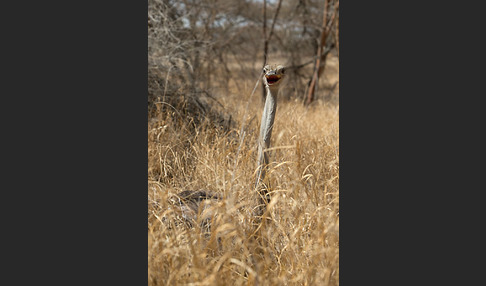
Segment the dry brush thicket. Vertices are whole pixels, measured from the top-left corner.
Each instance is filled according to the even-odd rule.
[[[339,285],[339,141],[338,62],[336,54],[331,53],[318,87],[314,104],[306,107],[302,104],[308,79],[312,77],[312,66],[308,65],[289,73],[285,90],[279,100],[272,140],[271,166],[267,175],[271,185],[272,199],[261,223],[257,223],[252,215],[257,202],[257,194],[254,189],[258,130],[262,108],[257,81],[260,76],[262,43],[260,31],[261,1],[163,1],[149,0],[149,26],[148,211],[148,285]],[[291,65],[313,60],[315,46],[311,39],[318,38],[323,15],[303,22],[303,10],[310,14],[322,11],[322,1],[283,1],[278,19],[294,19],[291,24],[277,20],[274,42],[270,47],[269,61]],[[197,223],[189,224],[183,220],[175,202],[183,190],[209,190],[223,199],[209,205],[200,213]],[[281,27],[300,24],[307,30],[294,38]],[[276,5],[268,5],[269,20]],[[293,43],[302,51],[292,49],[289,43]],[[211,225],[210,230],[203,223],[205,219]]]

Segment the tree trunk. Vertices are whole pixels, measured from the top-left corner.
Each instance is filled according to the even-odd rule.
[[[326,34],[327,19],[327,15],[329,0],[325,0],[323,17],[323,21],[321,31],[321,36],[319,45],[317,49],[316,58],[316,62],[315,62],[313,75],[310,83],[306,99],[305,104],[308,105],[314,101],[314,95],[316,86],[318,83],[319,77],[323,69],[322,67],[325,60],[325,56],[327,53],[324,54],[323,51],[326,43],[326,39],[327,33]]]
[[[332,12],[330,21],[328,21],[327,17],[329,6],[329,0],[325,0],[324,9],[323,20],[321,34],[320,42],[317,50],[316,57],[316,62],[315,62],[313,75],[309,85],[308,94],[307,92],[305,104],[308,105],[314,101],[315,90],[321,75],[324,70],[325,63],[327,55],[334,44],[333,44],[325,51],[326,43],[327,39],[330,32],[333,24],[337,21],[336,17],[338,13],[339,1],[334,2],[334,8]],[[336,39],[337,44],[338,39]]]
[[[263,61],[262,70],[265,65],[266,65],[267,61],[268,43],[268,39],[266,35],[266,0],[263,0],[263,6],[262,11],[263,15],[263,34],[264,44],[263,57]],[[261,85],[262,87],[262,104],[266,103],[265,102],[266,96],[266,91],[264,82],[262,81]]]

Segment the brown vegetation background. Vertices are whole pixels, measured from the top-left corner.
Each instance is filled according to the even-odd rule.
[[[339,285],[339,26],[338,1],[287,0],[277,1],[208,0],[196,1],[149,0],[148,29],[149,65],[148,116],[148,285],[175,285],[184,284],[207,285]],[[253,190],[256,161],[256,143],[262,107],[261,69],[265,62],[272,64],[282,64],[288,67],[285,85],[280,94],[272,140],[271,169],[268,175],[272,188],[272,200],[261,226],[251,222],[257,194]],[[185,190],[209,190],[223,197],[221,202],[211,207],[211,232],[207,233],[198,225],[189,226],[179,223],[172,202],[174,195]]]

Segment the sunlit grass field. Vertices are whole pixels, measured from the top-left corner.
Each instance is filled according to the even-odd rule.
[[[298,100],[279,100],[271,144],[270,169],[267,175],[271,187],[272,199],[261,223],[256,223],[252,214],[257,202],[257,194],[254,188],[257,151],[256,147],[262,107],[259,90],[252,95],[253,82],[240,89],[233,88],[223,96],[217,98],[219,108],[231,115],[231,123],[216,124],[210,120],[191,121],[179,114],[177,108],[167,107],[148,122],[148,280],[150,285],[339,285],[339,106],[336,102],[316,101],[311,107],[304,107]],[[197,224],[192,226],[179,223],[171,198],[183,190],[209,190],[224,198],[210,207],[211,231],[207,232]]]

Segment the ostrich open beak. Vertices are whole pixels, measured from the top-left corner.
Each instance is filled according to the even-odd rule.
[[[269,84],[267,85],[272,85],[278,82],[281,78],[281,76],[279,75],[265,75],[267,83]]]

